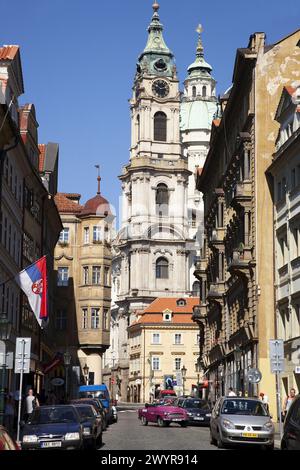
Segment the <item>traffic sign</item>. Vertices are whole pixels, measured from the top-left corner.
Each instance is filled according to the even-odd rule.
[[[247,373],[248,379],[248,381],[251,383],[258,383],[261,381],[262,377],[262,375],[259,369],[255,368],[252,368],[248,370],[248,375]]]
[[[279,373],[284,371],[284,342],[281,338],[276,340],[271,340],[269,341],[270,349],[270,358],[271,372],[274,373]]]
[[[31,338],[18,338],[16,339],[15,362],[15,373],[29,373],[30,371],[30,366],[31,344]]]

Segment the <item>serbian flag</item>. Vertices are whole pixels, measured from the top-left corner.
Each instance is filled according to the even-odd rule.
[[[26,295],[31,308],[40,326],[42,326],[42,320],[46,321],[48,317],[47,292],[47,269],[46,256],[44,256],[31,265],[26,268],[15,277],[15,280]]]

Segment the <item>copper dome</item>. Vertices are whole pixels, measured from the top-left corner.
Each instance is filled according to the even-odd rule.
[[[82,210],[80,215],[82,216],[86,216],[93,215],[101,217],[105,217],[112,214],[111,211],[110,206],[108,201],[99,194],[96,195],[96,196],[87,201]]]

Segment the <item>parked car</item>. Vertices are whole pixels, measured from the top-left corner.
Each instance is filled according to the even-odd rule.
[[[71,400],[71,404],[85,404],[90,405],[94,407],[98,415],[101,416],[102,420],[101,419],[102,425],[102,431],[105,431],[107,427],[107,414],[105,411],[100,399],[96,398],[83,398],[81,399],[77,399]]]
[[[183,408],[187,412],[189,424],[194,424],[209,425],[211,417],[211,409],[209,405],[208,401],[201,399],[189,397],[185,398],[180,397],[177,401],[177,406]]]
[[[114,423],[116,423],[118,420],[118,414],[117,409],[115,405],[113,405],[112,408],[112,418]]]
[[[177,397],[176,391],[172,390],[166,389],[168,390],[160,390],[158,397],[157,397],[159,400],[167,397]]]
[[[281,450],[300,450],[300,395],[297,395],[295,399],[292,403],[290,407],[287,415],[284,422],[284,430],[283,437],[281,443]]]
[[[13,450],[20,450],[20,448],[13,438],[11,436],[6,428],[2,426],[0,426],[0,451]]]
[[[145,407],[138,409],[138,418],[141,419],[143,425],[147,426],[149,422],[157,423],[159,427],[169,426],[171,422],[178,423],[183,427],[187,427],[188,417],[186,411],[176,406],[170,406],[163,402],[159,403],[146,404]]]
[[[35,409],[23,428],[22,449],[81,449],[83,445],[83,428],[79,414],[74,405],[56,405],[52,406],[42,406]]]
[[[223,397],[218,399],[212,411],[210,426],[211,444],[217,444],[218,448],[222,448],[229,444],[234,445],[247,444],[259,446],[269,450],[274,449],[274,426],[264,404],[259,399],[255,398]]]
[[[98,415],[95,409],[92,405],[88,404],[74,404],[74,405],[80,416],[83,429],[83,441],[84,447],[90,447],[95,449],[101,447],[102,443],[102,417]]]
[[[112,421],[112,412],[111,405],[112,405],[108,389],[104,383],[99,385],[83,385],[79,387],[79,394],[80,398],[96,398],[100,399],[106,414],[106,424],[109,425]]]

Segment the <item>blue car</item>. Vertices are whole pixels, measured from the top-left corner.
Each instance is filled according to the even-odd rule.
[[[80,398],[96,398],[100,399],[106,413],[106,419],[107,425],[113,422],[112,404],[107,386],[104,383],[99,385],[85,385],[79,387],[79,394]]]
[[[22,449],[28,450],[33,449],[45,450],[48,449],[81,449],[83,446],[83,426],[81,418],[74,405],[56,405],[54,406],[43,406],[36,408],[30,416],[22,431]]]

